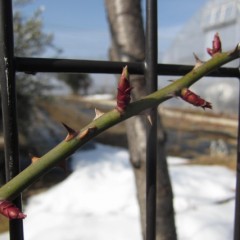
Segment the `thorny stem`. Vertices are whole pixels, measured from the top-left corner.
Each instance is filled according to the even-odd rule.
[[[190,86],[202,77],[206,75],[210,72],[231,61],[240,57],[240,44],[238,44],[234,51],[216,54],[208,61],[194,69],[184,76],[174,82],[163,88],[139,100],[128,105],[123,114],[114,109],[104,114],[100,117],[94,120],[75,135],[72,139],[63,141],[43,156],[37,161],[29,166],[15,177],[0,188],[0,200],[12,200],[41,176],[47,172],[59,162],[67,158],[79,148],[105,130],[131,117],[140,113],[149,108],[156,106],[170,98],[182,89]]]

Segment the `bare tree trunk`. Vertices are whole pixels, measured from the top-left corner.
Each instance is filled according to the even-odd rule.
[[[133,61],[143,61],[145,56],[145,52],[144,31],[141,12],[140,0],[133,0],[129,1],[123,0],[105,0],[106,11],[108,15],[108,19],[112,38],[112,45],[110,49],[110,60]],[[172,198],[173,198],[171,185],[168,172],[165,153],[165,134],[160,120],[159,118],[158,137],[158,156],[157,179],[158,183],[157,188],[157,240],[176,240],[176,233],[175,229],[173,205]],[[137,189],[137,194],[138,200],[140,207],[142,232],[145,237],[146,223],[146,146],[146,129],[145,125],[146,119],[140,116],[136,116],[136,117],[129,119],[126,123],[129,150],[130,154],[130,158],[134,171]],[[143,76],[131,75],[131,85],[134,87],[132,96],[134,100],[138,99],[142,96],[146,95],[145,80]]]

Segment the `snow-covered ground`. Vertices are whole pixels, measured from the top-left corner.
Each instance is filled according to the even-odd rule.
[[[29,216],[24,220],[25,240],[31,240],[123,240],[127,239],[136,240],[142,239],[141,235],[138,204],[136,198],[136,192],[133,173],[128,160],[128,152],[123,149],[97,144],[95,149],[80,151],[75,154],[72,164],[74,172],[64,181],[47,191],[31,198],[24,212]],[[169,157],[170,173],[175,197],[174,202],[176,214],[176,223],[179,240],[221,240],[232,239],[233,233],[235,173],[223,167],[215,166],[196,166],[186,165],[187,160]],[[0,240],[7,240],[9,235],[1,235]]]
[[[84,99],[93,100],[111,100],[115,97],[111,94],[93,94],[95,95],[90,95],[84,96]]]

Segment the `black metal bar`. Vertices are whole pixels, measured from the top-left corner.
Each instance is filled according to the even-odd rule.
[[[12,8],[12,0],[0,0],[0,14],[1,18],[0,25],[0,60],[1,96],[2,104],[3,124],[5,151],[5,158],[6,180],[9,180],[19,173],[20,169],[19,162],[18,135],[16,105],[15,77],[14,58],[13,60],[14,52],[13,27]],[[10,223],[10,240],[23,240],[23,225],[22,220],[11,220]],[[20,196],[12,202],[16,205],[21,209],[21,196]]]
[[[168,64],[158,64],[157,67],[157,73],[158,75],[167,76],[182,76],[188,73],[192,70],[194,66],[190,65],[169,64]],[[217,77],[233,77],[238,78],[239,76],[239,69],[237,68],[230,68],[222,67],[207,74],[206,76]]]
[[[126,64],[127,65],[131,74],[144,74],[144,67],[143,63],[139,62],[118,62],[102,61],[88,60],[66,59],[38,58],[30,58],[16,57],[15,60],[16,71],[23,72],[33,73],[42,72],[72,72],[101,73],[118,74]],[[164,75],[179,76],[184,75],[191,71],[194,66],[188,65],[166,64],[157,64],[157,74],[164,76]],[[239,68],[221,68],[212,72],[207,76],[220,77],[234,77],[238,78],[239,74]]]
[[[236,192],[235,203],[235,211],[234,230],[234,240],[239,240],[240,238],[240,81],[239,84],[239,103],[238,122],[238,133],[237,144],[238,142],[237,149],[237,155],[236,180],[236,187],[235,194]]]
[[[156,240],[156,180],[157,158],[157,108],[152,108],[150,113],[152,121],[152,125],[148,125],[147,130],[147,140],[146,163],[146,240]],[[157,0],[147,0],[146,5],[146,45],[145,49],[146,51],[145,56],[146,60],[145,65],[145,74],[147,85],[148,93],[153,92],[157,90],[157,56],[158,52],[157,29]]]
[[[144,70],[144,66],[142,62],[137,63],[131,62],[117,62],[105,61],[87,60],[65,59],[60,59],[38,58],[24,58],[16,57],[15,62],[16,70],[20,72],[27,72],[31,73],[40,72],[79,72],[84,73],[82,72],[93,73],[104,73],[119,74],[124,66],[128,65],[128,68],[131,73],[142,74]]]

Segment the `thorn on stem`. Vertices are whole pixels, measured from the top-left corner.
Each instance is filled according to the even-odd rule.
[[[102,116],[102,115],[105,113],[95,108],[95,116],[93,120],[95,120]]]
[[[153,123],[152,118],[150,114],[147,114],[146,116],[148,121],[152,127]]]
[[[94,133],[97,129],[97,127],[90,127],[86,129],[81,132],[80,131],[79,138],[79,139],[83,139],[89,135],[90,134]]]
[[[67,125],[64,123],[61,124],[64,126],[68,133],[64,141],[68,142],[69,141],[76,137],[78,134],[78,132],[71,128]]]
[[[193,53],[196,63],[194,67],[194,69],[196,69],[204,64],[205,63],[201,60],[200,59],[195,53]]]
[[[229,55],[233,55],[238,54],[236,55],[240,56],[240,43],[238,43],[233,51],[230,51]]]
[[[33,163],[37,162],[40,158],[32,155],[30,154],[29,154],[31,158],[31,162]]]
[[[152,118],[150,114],[150,110],[146,110],[142,112],[141,111],[140,115],[144,115],[148,121],[151,126],[152,126],[153,120],[152,122]]]

